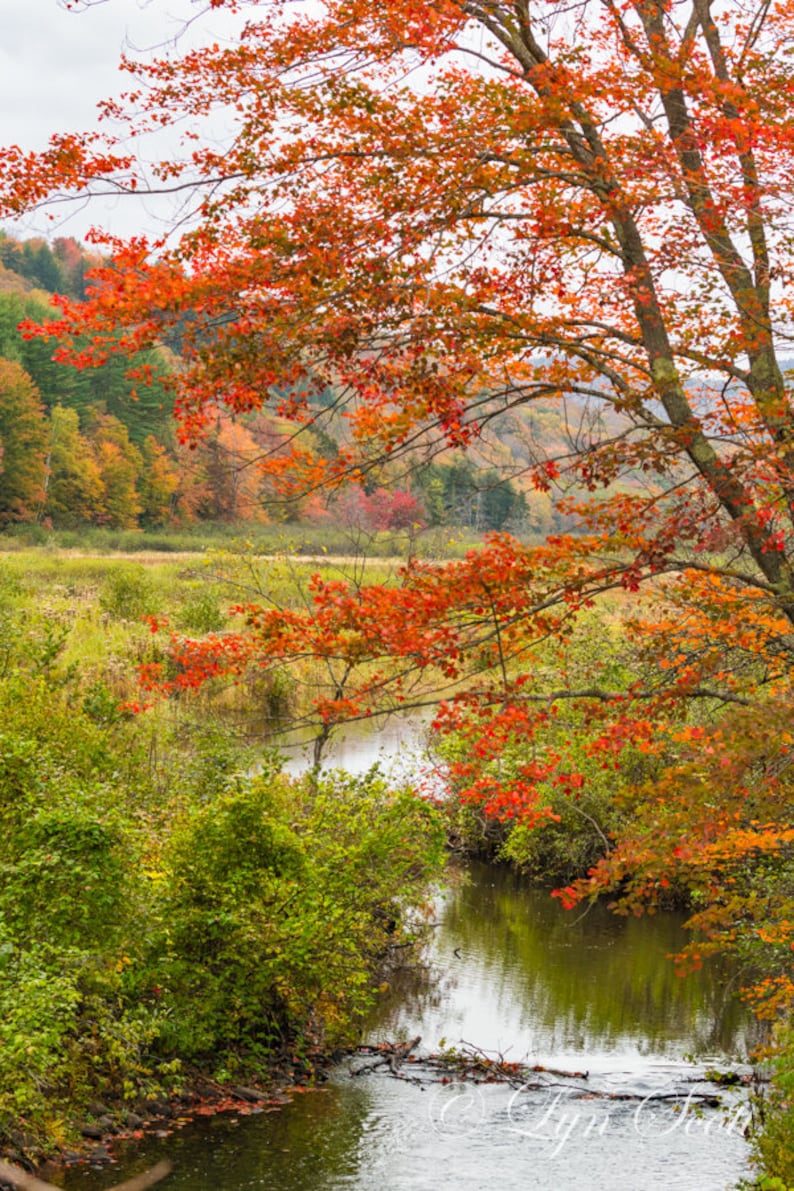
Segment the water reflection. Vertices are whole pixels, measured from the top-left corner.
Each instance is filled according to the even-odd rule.
[[[343,1064],[323,1090],[299,1096],[282,1112],[245,1118],[223,1117],[199,1121],[164,1139],[152,1138],[114,1173],[70,1170],[60,1184],[72,1191],[96,1191],[167,1154],[176,1168],[164,1187],[171,1191],[243,1191],[248,1188],[408,1191],[499,1186],[501,1191],[694,1191],[723,1191],[743,1175],[746,1153],[740,1104],[726,1112],[677,1110],[667,1101],[575,1099],[563,1080],[545,1089],[520,1092],[508,1087],[416,1084],[375,1072],[355,1074],[366,1063],[358,1059]],[[566,913],[546,894],[528,889],[510,873],[475,865],[469,879],[457,883],[440,898],[429,967],[424,979],[393,990],[370,1025],[371,1038],[422,1035],[427,1047],[465,1042],[544,1065],[589,1070],[592,1090],[645,1095],[699,1085],[684,1082],[701,1072],[680,1062],[684,1052],[704,1052],[723,1060],[741,1053],[751,1032],[746,1015],[732,996],[726,973],[708,969],[687,980],[677,980],[665,955],[678,949],[684,939],[679,918],[669,915],[625,922],[598,908],[581,918]]]
[[[323,752],[323,766],[329,768],[341,768],[350,773],[362,774],[376,764],[384,766],[389,772],[409,779],[421,766],[420,757],[425,746],[429,717],[396,715],[384,721],[363,721],[335,729]],[[273,743],[286,757],[285,770],[296,775],[303,772],[312,765],[312,752],[316,731],[306,729],[272,735]]]
[[[728,1055],[746,1052],[748,1020],[725,971],[713,964],[693,979],[680,980],[665,957],[679,950],[687,940],[680,917],[669,913],[641,919],[618,919],[601,905],[584,912],[566,912],[544,891],[529,888],[510,871],[475,865],[469,881],[444,896],[434,952],[455,984],[453,991],[422,1004],[419,1012],[428,1042],[457,1034],[497,1051],[509,1046],[514,1057],[535,1056],[540,1063],[552,1056],[590,1054],[680,1055],[684,1052]],[[396,1008],[385,1027],[413,1032],[420,1022],[413,1009]]]

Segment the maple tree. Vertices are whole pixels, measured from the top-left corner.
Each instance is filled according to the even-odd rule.
[[[726,946],[748,931],[790,960],[794,913],[783,909],[769,928],[770,905],[748,888],[747,866],[788,859],[794,605],[794,418],[784,356],[791,333],[792,188],[794,177],[790,0],[714,5],[707,0],[590,0],[573,7],[519,0],[329,0],[322,9],[255,1],[238,40],[124,66],[132,80],[127,97],[103,105],[106,132],[58,136],[40,153],[0,152],[0,209],[8,217],[62,194],[175,192],[187,203],[169,236],[101,241],[113,260],[90,273],[85,301],[60,299],[61,317],[33,334],[60,336],[59,355],[87,368],[178,338],[185,364],[171,379],[184,438],[195,439],[225,410],[240,414],[269,404],[296,428],[292,443],[262,461],[287,496],[364,480],[387,461],[424,459],[480,441],[493,420],[537,400],[565,403],[571,435],[553,456],[537,446],[532,482],[580,526],[531,549],[500,535],[460,563],[409,566],[392,589],[316,581],[306,613],[249,605],[246,630],[201,642],[177,642],[182,687],[234,669],[307,655],[339,663],[346,681],[317,707],[326,722],[402,704],[419,672],[452,684],[436,723],[468,734],[469,758],[453,777],[461,796],[523,823],[544,817],[550,785],[575,798],[586,776],[571,765],[557,709],[574,705],[588,731],[593,763],[612,765],[630,748],[654,761],[654,779],[637,806],[632,838],[620,839],[588,879],[562,892],[566,902],[615,886],[627,910],[661,896],[672,880],[685,882],[705,905],[699,925]],[[633,671],[616,685],[597,673],[580,685],[563,661],[580,612],[616,589],[637,604],[626,630],[635,644]],[[139,165],[116,126],[141,137],[173,123],[184,129],[179,149],[160,162]],[[316,451],[306,436],[342,410],[348,434],[335,453]],[[506,778],[498,758],[518,741],[528,759]],[[559,672],[532,659],[551,640],[559,646]],[[792,994],[782,961],[774,995]]]
[[[49,428],[49,440],[45,481],[46,499],[44,509],[46,517],[59,524],[73,525],[89,521],[96,510],[103,507],[104,488],[98,465],[89,445],[79,431],[79,419],[76,411],[57,406],[52,411]]]

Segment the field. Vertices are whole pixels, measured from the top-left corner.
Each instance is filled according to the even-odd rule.
[[[139,698],[137,672],[139,665],[163,659],[162,634],[155,640],[147,617],[155,617],[179,634],[201,637],[241,623],[241,619],[228,613],[233,605],[255,600],[281,607],[297,607],[306,599],[306,584],[313,574],[356,582],[389,582],[397,572],[399,559],[351,559],[329,556],[262,555],[250,542],[228,541],[223,548],[122,551],[104,555],[94,551],[91,542],[67,548],[52,546],[21,548],[15,540],[13,549],[0,552],[0,672],[22,659],[27,669],[94,701],[128,702]],[[304,666],[297,665],[289,672],[273,672],[240,689],[213,687],[212,697],[202,697],[202,715],[213,708],[263,708],[264,718],[302,711],[306,699],[285,697],[313,679]]]

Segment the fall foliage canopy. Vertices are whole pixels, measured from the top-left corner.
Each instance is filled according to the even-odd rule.
[[[193,442],[223,410],[239,413],[269,405],[296,426],[291,450],[266,453],[262,463],[287,495],[365,479],[387,461],[422,459],[482,441],[494,420],[541,399],[565,404],[570,440],[552,455],[537,441],[532,482],[578,520],[579,531],[530,549],[503,535],[460,563],[409,566],[395,589],[317,583],[305,615],[248,606],[246,631],[180,647],[183,686],[240,666],[306,654],[343,661],[352,679],[318,710],[327,721],[398,705],[416,673],[432,670],[451,686],[437,723],[469,733],[471,755],[453,777],[461,794],[500,816],[543,818],[548,788],[559,785],[575,799],[583,780],[555,723],[561,707],[576,706],[594,757],[612,765],[629,748],[655,760],[631,838],[620,839],[588,879],[562,892],[567,903],[602,888],[618,888],[623,909],[653,902],[674,879],[695,890],[705,906],[698,924],[724,946],[749,929],[790,960],[794,898],[778,900],[775,919],[743,880],[747,865],[788,858],[794,621],[794,416],[786,355],[791,335],[794,154],[790,1],[712,4],[709,0],[588,0],[573,6],[517,0],[330,0],[321,8],[261,0],[236,41],[127,66],[130,92],[103,108],[105,132],[56,137],[40,155],[1,151],[0,211],[9,217],[61,194],[177,192],[190,204],[168,236],[104,242],[114,259],[90,273],[85,299],[61,298],[61,317],[39,333],[60,336],[59,353],[88,368],[118,350],[133,353],[179,336],[185,367],[172,378],[183,437]],[[586,683],[532,666],[536,644],[557,640],[561,657],[583,611],[614,590],[636,604],[626,630],[634,645],[634,673],[616,684],[595,665]],[[155,165],[139,165],[115,127],[140,137],[176,122],[183,130],[179,150]],[[347,436],[334,453],[319,453],[301,431],[321,431],[331,409],[344,412]],[[517,741],[527,758],[506,781],[498,757]],[[788,964],[766,1000],[792,994]]]

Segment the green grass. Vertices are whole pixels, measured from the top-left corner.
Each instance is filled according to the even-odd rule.
[[[164,618],[175,632],[194,638],[240,626],[242,619],[228,614],[233,605],[252,602],[280,608],[301,608],[310,605],[309,580],[318,572],[326,580],[344,579],[352,584],[395,582],[400,560],[262,555],[251,543],[227,541],[202,553],[95,554],[86,548],[22,547],[15,539],[13,551],[0,551],[0,675],[17,664],[67,688],[76,706],[86,699],[100,708],[109,699],[121,703],[142,700],[137,671],[141,664],[166,661],[168,631],[153,635],[146,617]],[[322,663],[304,659],[265,672],[256,667],[238,681],[216,680],[201,693],[158,702],[148,715],[161,722],[213,718],[229,732],[235,718],[241,730],[261,738],[274,730],[275,722],[307,715],[316,694],[332,680]]]
[[[261,525],[249,522],[237,524],[202,522],[188,527],[151,530],[113,530],[87,526],[78,530],[52,530],[39,525],[20,525],[8,527],[0,536],[0,551],[25,551],[32,548],[60,551],[71,550],[97,554],[202,553],[238,542],[247,542],[259,554],[287,553],[312,556],[326,554],[348,556],[405,557],[409,548],[408,535],[403,533],[362,534],[336,527],[290,524]],[[419,535],[414,545],[416,555],[425,559],[458,557],[479,543],[479,537],[465,530],[431,529]]]

